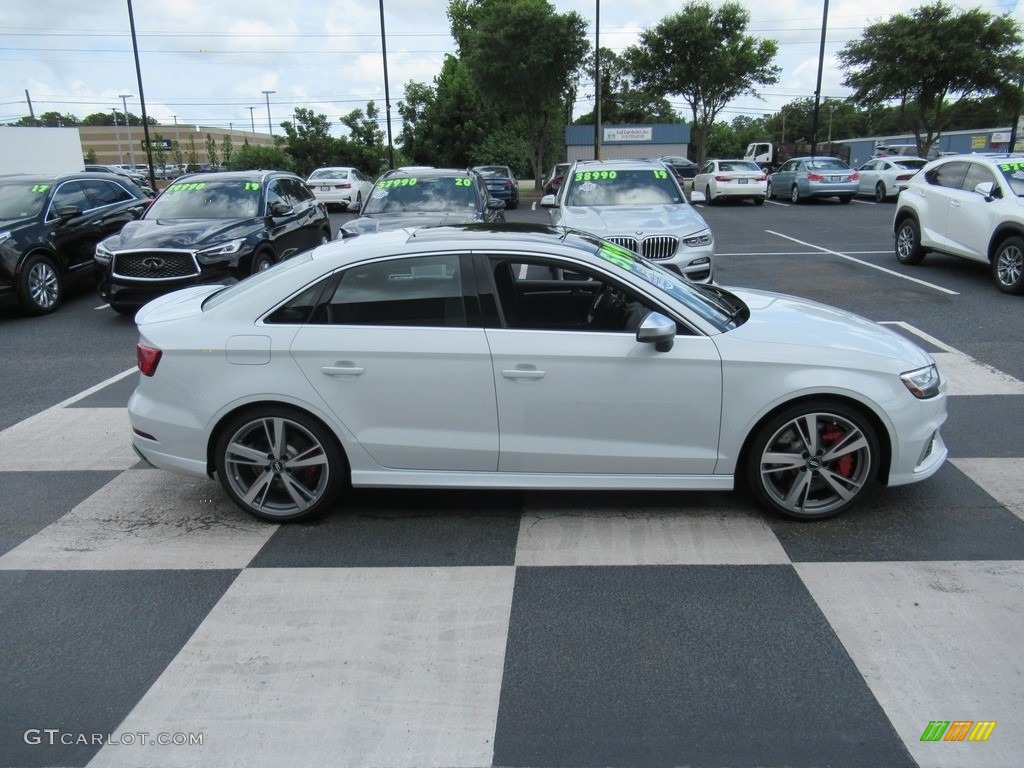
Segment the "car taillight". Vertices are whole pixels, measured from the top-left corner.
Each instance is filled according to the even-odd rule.
[[[162,350],[139,343],[137,345],[137,365],[142,375],[149,377],[154,375],[162,355]]]
[[[807,178],[808,181],[824,181],[824,176],[820,174],[814,173],[808,173]]]
[[[732,180],[731,177],[725,176],[717,175],[713,178],[715,178],[716,182],[728,182]]]
[[[854,181],[859,180],[860,177],[858,172],[855,172],[850,175],[849,180],[850,181]]]
[[[755,179],[755,181],[761,182],[762,181],[767,181],[767,175],[763,174],[762,174]]]
[[[896,176],[896,181],[908,181],[914,176],[913,172],[908,174],[904,174]]]
[[[346,183],[337,185],[338,190],[339,189],[348,189],[352,188],[350,183]]]

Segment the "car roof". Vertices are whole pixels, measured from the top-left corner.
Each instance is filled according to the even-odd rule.
[[[385,172],[381,178],[393,178],[397,176],[402,176],[415,175],[421,178],[429,178],[433,177],[444,178],[455,176],[460,177],[470,177],[474,176],[474,172],[468,169],[425,167],[402,167]]]
[[[266,170],[248,170],[246,171],[216,171],[196,172],[183,175],[174,180],[175,184],[198,180],[205,181],[217,180],[230,181],[234,180],[243,181],[251,181],[255,179],[263,180],[272,177],[282,177],[302,179],[290,171]]]
[[[53,184],[60,181],[73,180],[94,180],[106,175],[118,181],[123,181],[127,178],[111,171],[99,172],[90,172],[85,170],[59,174],[52,174],[30,173],[0,175],[0,183],[30,182],[39,183],[45,182]]]

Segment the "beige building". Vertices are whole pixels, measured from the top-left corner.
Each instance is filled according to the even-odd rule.
[[[142,126],[78,126],[84,156],[91,150],[95,152],[95,162],[101,164],[146,164],[147,156],[144,147],[144,132]],[[219,154],[225,137],[230,136],[233,147],[238,148],[246,142],[259,145],[273,146],[273,139],[269,134],[217,127],[178,124],[149,126],[150,141],[154,143],[154,163],[158,163],[156,143],[161,139],[179,144],[185,162],[188,163],[189,141],[193,139],[200,164],[209,162],[206,150],[207,134],[216,142]],[[165,163],[174,163],[176,158],[172,149],[165,149]]]

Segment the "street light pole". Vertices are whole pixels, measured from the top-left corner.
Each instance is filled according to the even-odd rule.
[[[117,119],[116,107],[112,109],[116,137],[118,149],[118,163],[123,162],[122,148],[119,129]]]
[[[268,129],[272,138],[273,134],[271,120],[271,113],[270,108],[269,95],[277,93],[273,90],[265,90],[261,92],[266,96],[268,127]]]
[[[126,99],[134,96],[130,94],[126,95],[122,94],[118,97],[122,99],[124,111],[126,127],[128,139],[130,159],[130,163],[134,169],[135,164],[134,159],[134,154],[130,126],[130,122],[127,111]]]

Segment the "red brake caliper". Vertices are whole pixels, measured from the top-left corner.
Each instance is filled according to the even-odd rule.
[[[830,445],[834,445],[840,442],[846,433],[833,423],[822,433],[821,437],[822,441]],[[844,477],[850,477],[853,470],[854,458],[852,454],[848,454],[841,457],[836,461],[835,467],[838,473]]]

